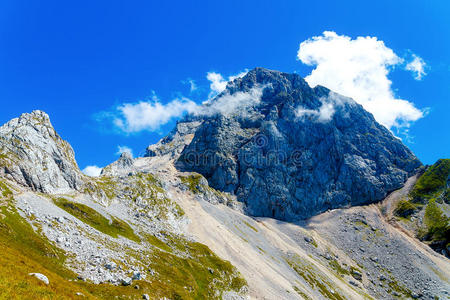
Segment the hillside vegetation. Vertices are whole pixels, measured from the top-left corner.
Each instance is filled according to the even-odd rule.
[[[34,228],[18,213],[14,205],[14,194],[7,184],[0,180],[0,245],[2,252],[0,259],[0,299],[75,299],[82,295],[88,299],[141,299],[144,293],[154,297],[170,297],[174,299],[219,299],[223,291],[230,290],[239,291],[247,283],[237,272],[234,266],[218,257],[206,245],[188,241],[184,237],[162,232],[166,237],[164,241],[154,236],[146,236],[145,240],[148,244],[148,250],[140,256],[143,262],[157,272],[148,280],[134,280],[132,284],[127,286],[116,286],[108,283],[94,284],[77,278],[77,275],[65,266],[68,255],[40,233],[39,224],[33,224]],[[111,236],[121,235],[137,242],[142,242],[126,222],[116,219],[108,220],[90,207],[61,198],[53,200],[60,207],[84,222]],[[34,277],[29,273],[42,273],[50,280],[48,285]],[[130,255],[136,254],[130,250]]]
[[[429,243],[432,248],[447,255],[448,257],[448,250],[450,246],[450,217],[445,213],[450,203],[450,188],[449,184],[450,178],[450,159],[439,159],[436,163],[428,167],[417,181],[407,200],[403,200],[398,203],[395,213],[398,217],[408,220],[416,219],[417,235],[421,240]]]

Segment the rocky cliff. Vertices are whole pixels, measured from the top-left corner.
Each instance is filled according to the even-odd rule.
[[[308,217],[332,208],[370,203],[381,200],[390,192],[401,187],[407,179],[421,164],[411,151],[385,127],[376,122],[373,116],[353,100],[337,94],[321,86],[311,88],[298,74],[289,74],[256,67],[244,77],[228,83],[226,90],[204,106],[196,115],[202,124],[195,128],[195,135],[183,150],[177,162],[177,167],[182,170],[198,172],[206,177],[210,185],[216,189],[234,194],[245,204],[249,213],[255,216],[267,216],[288,220]]]
[[[59,136],[54,129],[47,114],[41,111],[36,110],[31,113],[24,113],[19,118],[15,118],[0,127],[0,174],[4,175],[14,180],[22,185],[30,187],[34,190],[47,193],[62,193],[79,188],[82,184],[82,175],[76,163],[73,150],[70,145]]]

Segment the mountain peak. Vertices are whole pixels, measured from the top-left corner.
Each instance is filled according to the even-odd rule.
[[[369,203],[381,200],[390,192],[402,186],[406,180],[421,164],[411,151],[386,128],[378,123],[370,113],[352,99],[340,95],[320,86],[311,88],[301,76],[256,67],[243,77],[229,82],[224,92],[212,101],[213,105],[223,104],[221,108],[230,104],[223,100],[248,101],[248,106],[239,106],[231,112],[214,114],[204,116],[202,124],[196,129],[194,138],[184,149],[176,163],[181,170],[197,172],[205,176],[213,188],[234,194],[246,205],[250,214],[285,219],[306,218],[331,208]]]
[[[309,88],[309,86],[306,82],[300,75],[293,73],[286,73],[278,71],[260,67],[256,67],[248,72],[245,76],[236,79],[228,83],[227,88],[228,92],[233,92],[240,89],[250,88],[256,85],[275,85],[275,90],[280,89],[284,86],[293,86],[296,88]]]
[[[61,192],[66,192],[81,186],[82,182],[81,178],[82,176],[75,161],[74,152],[70,145],[57,134],[51,123],[48,115],[44,111],[36,110],[30,113],[24,113],[19,117],[13,119],[0,127],[0,173],[10,178],[23,185],[28,186],[35,190],[48,193]]]
[[[19,118],[19,119],[26,120],[30,120],[38,122],[41,122],[50,123],[50,119],[48,114],[43,111],[39,110],[34,110],[30,113],[23,113]]]

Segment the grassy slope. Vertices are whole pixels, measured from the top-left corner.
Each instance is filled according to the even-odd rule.
[[[450,173],[450,159],[441,159],[427,169],[423,175],[418,179],[416,184],[414,188],[411,192],[411,197],[413,202],[423,202],[433,198],[442,193],[446,186],[446,182],[448,177]]]
[[[133,281],[133,286],[113,286],[109,284],[102,284],[98,285],[76,280],[76,275],[63,265],[67,255],[43,236],[35,232],[28,222],[23,219],[17,212],[13,204],[13,195],[7,185],[0,180],[0,246],[2,250],[0,257],[0,299],[72,299],[79,298],[75,293],[82,293],[89,299],[131,299],[142,299],[142,294],[146,293],[153,297],[170,297],[174,299],[217,299],[224,290],[233,290],[238,291],[247,283],[230,263],[219,258],[206,246],[198,243],[188,241],[184,238],[166,233],[161,233],[166,237],[164,241],[154,236],[146,236],[145,240],[149,245],[149,250],[142,252],[140,257],[150,268],[156,272],[148,281]],[[59,199],[61,206],[69,204],[67,209],[78,218],[83,221],[97,226],[101,222],[101,229],[112,234],[136,236],[131,230],[127,234],[123,234],[123,228],[118,229],[103,220],[101,215],[92,209]],[[48,286],[28,274],[33,272],[42,273],[48,277],[50,282]],[[134,289],[135,284],[139,285],[140,289]],[[130,251],[129,255],[138,255]]]
[[[406,200],[400,201],[394,213],[399,217],[407,218],[425,206],[425,212],[422,226],[419,230],[418,236],[423,240],[428,241],[434,244],[447,245],[450,243],[450,219],[442,211],[439,207],[436,202],[444,203],[449,203],[449,189],[447,186],[447,180],[450,175],[450,159],[440,159],[426,170],[422,176],[418,179],[416,184],[410,194],[410,199]]]
[[[133,241],[140,242],[139,238],[134,232],[132,228],[125,222],[121,220],[111,216],[111,221],[93,209],[85,205],[78,203],[70,201],[64,198],[58,198],[54,199],[54,203],[58,206],[90,226],[104,233],[116,238],[120,235]]]

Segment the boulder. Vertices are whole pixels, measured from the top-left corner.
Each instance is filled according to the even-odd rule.
[[[49,285],[49,279],[44,275],[40,273],[29,273],[30,276],[33,276],[47,285]]]

